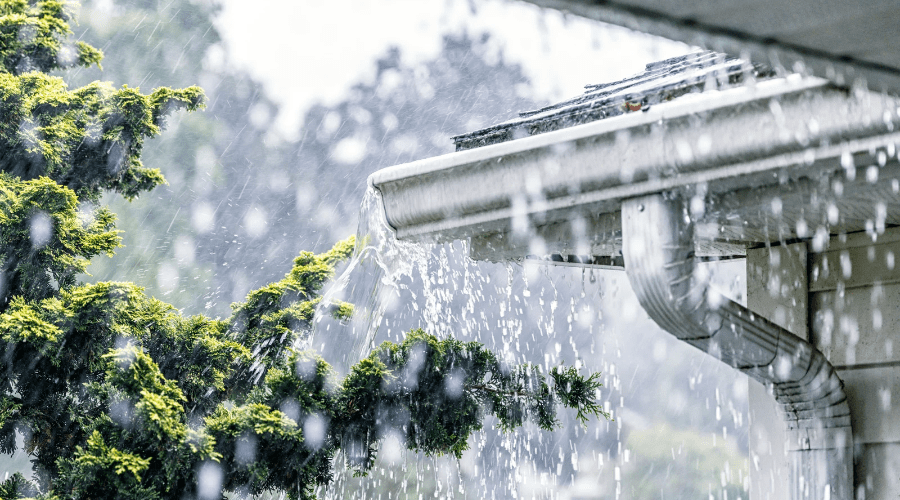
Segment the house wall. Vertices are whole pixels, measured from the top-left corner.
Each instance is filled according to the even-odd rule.
[[[875,239],[864,233],[834,238],[825,252],[811,255],[809,261],[810,334],[813,342],[834,365],[843,381],[850,405],[854,431],[855,479],[856,498],[875,499],[900,499],[900,306],[900,227],[886,231]]]
[[[824,252],[812,252],[804,243],[749,250],[747,261],[747,304],[749,308],[813,343],[835,367],[844,384],[852,415],[854,439],[854,498],[867,500],[900,499],[900,339],[900,228],[889,229],[875,239],[865,233],[834,237]],[[750,492],[752,500],[788,500],[790,463],[785,452],[785,434],[772,397],[763,385],[751,380],[749,390],[750,430]],[[811,491],[810,498],[820,498]]]
[[[747,307],[808,341],[807,288],[807,249],[804,243],[747,250]],[[748,379],[750,467],[750,494],[752,500],[789,500],[791,466],[785,445],[787,439],[781,417],[777,411],[775,401],[769,390],[757,381]]]

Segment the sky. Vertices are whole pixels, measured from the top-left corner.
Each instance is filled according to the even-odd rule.
[[[532,83],[533,99],[554,102],[581,93],[585,84],[612,81],[640,72],[646,63],[691,52],[689,46],[512,0],[243,0],[223,0],[224,8],[218,22],[231,63],[251,71],[263,84],[268,95],[283,106],[277,122],[281,131],[298,131],[303,111],[316,102],[335,104],[354,83],[372,80],[375,75],[375,61],[392,46],[399,46],[405,63],[413,64],[433,58],[439,53],[443,34],[467,31],[471,36],[489,32],[507,61],[520,64]]]

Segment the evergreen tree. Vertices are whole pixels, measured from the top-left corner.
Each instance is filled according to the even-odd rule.
[[[493,414],[507,431],[530,419],[546,430],[557,426],[556,403],[575,409],[579,420],[604,414],[597,403],[598,375],[581,376],[573,369],[507,365],[478,343],[440,340],[422,331],[411,331],[400,344],[383,343],[341,380],[316,353],[294,350],[296,340],[308,335],[322,285],[333,276],[335,267],[354,253],[352,238],[321,254],[301,253],[284,279],[249,293],[226,320],[185,315],[132,284],[111,282],[85,284],[77,280],[93,256],[113,253],[120,241],[112,211],[92,205],[108,190],[131,200],[165,182],[158,170],[144,167],[140,160],[144,140],[159,134],[173,110],[200,110],[205,100],[199,87],[155,89],[152,93],[95,82],[70,91],[63,79],[47,72],[99,64],[103,54],[87,44],[69,42],[71,11],[61,0],[0,0],[0,104],[4,118],[0,131],[0,453],[14,453],[16,429],[22,431],[36,470],[33,482],[17,474],[0,484],[0,498],[222,498],[222,491],[248,495],[279,489],[294,498],[311,498],[314,486],[329,483],[339,450],[357,472],[365,475],[377,453],[379,438],[387,432],[400,433],[409,449],[459,456],[486,413]],[[353,313],[350,304],[328,304],[334,317],[347,318]]]

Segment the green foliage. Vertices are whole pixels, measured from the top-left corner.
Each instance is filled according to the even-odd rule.
[[[103,53],[85,43],[69,43],[71,12],[67,3],[59,0],[30,1],[22,0],[3,0],[0,4],[0,112],[5,117],[0,126],[0,170],[24,180],[46,176],[71,189],[82,199],[97,200],[103,189],[112,189],[130,199],[164,182],[159,170],[142,167],[140,157],[144,139],[159,134],[168,113],[183,108],[194,110],[203,107],[203,92],[198,86],[181,89],[159,88],[148,96],[126,86],[115,90],[110,83],[95,82],[70,92],[62,78],[46,75],[48,71],[82,65],[99,64]]]
[[[118,389],[133,403],[136,417],[161,441],[168,439],[179,441],[183,440],[186,434],[186,429],[181,417],[184,411],[182,405],[185,400],[184,395],[174,382],[165,378],[154,361],[147,354],[131,346],[114,350],[103,356],[113,361],[105,376],[109,384]]]
[[[111,189],[130,199],[165,182],[158,169],[145,168],[139,159],[145,138],[159,134],[167,113],[180,108],[195,110],[203,106],[203,92],[197,87],[175,90],[161,87],[148,96],[126,86],[115,90],[110,83],[95,82],[70,92],[62,78],[33,72],[20,75],[0,72],[0,111],[6,119],[0,124],[0,170],[26,180],[46,176],[71,189],[82,199],[97,200],[103,189]]]
[[[15,473],[2,483],[0,483],[0,500],[9,500],[36,496],[39,492],[30,481],[29,481],[20,473]]]
[[[137,497],[142,494],[144,498],[160,497],[153,490],[141,486],[141,475],[150,465],[150,460],[106,445],[100,432],[94,431],[88,438],[86,447],[77,446],[74,460],[63,461],[64,477],[72,480],[66,485],[74,497],[89,498],[98,494],[106,496],[101,491],[113,489],[121,493],[127,492],[122,497]]]
[[[59,0],[6,0],[0,6],[0,64],[6,72],[17,75],[32,71],[47,72],[58,69],[64,69],[78,65],[87,67],[93,64],[99,64],[103,56],[102,52],[83,42],[70,43],[67,39],[72,32],[69,23],[72,19],[71,5]]]
[[[226,481],[223,488],[232,491],[245,488],[252,494],[258,494],[268,489],[278,489],[289,492],[293,497],[312,498],[312,488],[317,484],[326,482],[330,478],[333,449],[315,450],[306,445],[303,434],[297,423],[282,412],[264,404],[252,403],[232,410],[220,409],[206,421],[210,432],[215,438],[222,455],[219,463],[223,470]]]
[[[144,168],[139,159],[144,139],[158,134],[168,113],[177,108],[198,109],[203,103],[199,88],[159,89],[148,95],[98,82],[70,92],[62,79],[37,72],[99,62],[100,52],[80,45],[72,62],[65,58],[69,15],[63,2],[0,0],[0,51],[6,70],[0,72],[0,109],[7,119],[0,125],[0,339],[0,452],[15,452],[15,428],[24,430],[26,451],[33,457],[37,487],[16,474],[0,486],[2,498],[41,494],[43,498],[181,498],[198,496],[208,469],[220,472],[224,491],[257,493],[275,488],[295,498],[312,498],[314,486],[330,482],[337,450],[342,450],[361,474],[369,468],[386,429],[399,429],[410,449],[459,457],[487,411],[498,416],[503,429],[513,429],[530,417],[547,430],[556,425],[556,402],[576,409],[580,418],[602,414],[596,403],[597,378],[579,376],[575,370],[553,370],[549,381],[535,366],[508,366],[479,344],[444,340],[414,330],[402,344],[384,343],[340,382],[329,365],[314,353],[295,351],[295,344],[308,336],[323,284],[334,276],[336,266],[351,256],[355,243],[351,237],[323,254],[301,253],[284,279],[249,293],[227,320],[185,315],[130,283],[79,283],[76,277],[96,254],[111,254],[120,242],[113,214],[107,209],[84,210],[107,189],[130,198],[163,182],[157,171]],[[328,304],[334,317],[350,318],[352,305]]]
[[[579,415],[605,415],[595,403],[595,392],[600,386],[595,376],[581,377],[573,368],[554,376],[554,387],[549,386],[539,367],[534,365],[506,366],[492,353],[476,342],[465,343],[451,339],[439,340],[421,330],[410,331],[402,344],[385,343],[354,367],[343,383],[338,400],[339,413],[333,416],[342,448],[360,450],[352,459],[362,472],[369,468],[377,450],[378,429],[386,427],[397,430],[404,438],[408,448],[435,455],[449,453],[459,459],[468,446],[468,439],[472,432],[481,429],[481,422],[486,412],[496,415],[504,429],[511,430],[521,425],[530,416],[542,429],[549,430],[557,425],[555,410],[557,401],[576,409]]]
[[[576,417],[584,426],[590,417],[602,416],[608,419],[612,418],[607,412],[603,411],[601,406],[597,403],[595,391],[603,385],[599,382],[600,373],[595,373],[586,378],[579,376],[577,370],[573,367],[554,367],[550,373],[556,389],[556,393],[564,406],[577,409]]]
[[[236,376],[234,381],[241,387],[245,389],[262,379],[264,373],[267,368],[285,360],[295,342],[310,333],[313,315],[320,299],[317,293],[328,279],[334,277],[334,267],[340,262],[347,259],[353,251],[355,238],[351,237],[338,243],[328,252],[317,255],[304,251],[295,259],[292,270],[281,280],[249,293],[244,303],[232,304],[233,312],[228,329],[229,336],[240,344],[248,347],[253,353],[254,362],[248,370]],[[349,317],[353,309],[346,304],[338,304],[333,315]]]
[[[16,296],[31,300],[40,300],[74,285],[77,274],[85,271],[91,257],[103,253],[111,255],[119,243],[118,231],[114,230],[115,217],[108,209],[100,208],[89,214],[78,211],[78,199],[73,191],[46,177],[25,181],[0,172],[0,239],[3,243],[0,251],[0,313],[9,306],[9,298]]]

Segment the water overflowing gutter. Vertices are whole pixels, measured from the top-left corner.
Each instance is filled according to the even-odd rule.
[[[852,440],[850,416],[841,382],[824,356],[807,342],[737,304],[712,293],[693,276],[695,257],[708,247],[725,248],[720,255],[737,256],[745,246],[776,244],[810,237],[797,222],[817,212],[819,226],[832,234],[866,230],[878,202],[888,207],[879,224],[900,224],[900,195],[889,179],[900,178],[897,166],[885,165],[879,158],[897,155],[893,145],[900,143],[900,100],[867,91],[850,92],[818,79],[788,78],[684,97],[639,112],[381,170],[369,176],[369,184],[382,193],[386,218],[399,239],[425,241],[470,240],[474,257],[495,260],[524,258],[531,250],[527,241],[536,237],[568,246],[577,235],[572,220],[584,221],[582,232],[592,239],[589,260],[563,259],[567,265],[582,262],[624,265],[644,308],[665,330],[770,386],[784,414],[790,438],[794,483],[793,498],[805,498],[804,487],[816,498],[851,498],[853,491]],[[732,233],[727,233],[715,214],[692,211],[690,200],[697,197],[732,207],[739,218]],[[769,218],[743,219],[777,198],[780,217],[792,223],[769,231]],[[844,198],[863,199],[863,205],[843,207],[834,222],[827,213]],[[865,171],[866,165],[879,165],[871,182]],[[722,233],[735,236],[723,244]]]
[[[710,354],[770,388],[783,416],[788,436],[787,449],[791,457],[791,498],[822,498],[851,499],[853,491],[853,446],[850,411],[842,382],[823,354],[808,342],[710,289],[695,267],[693,227],[688,208],[683,199],[655,194],[627,200],[622,204],[624,258],[628,277],[642,306],[659,326],[681,340]]]

